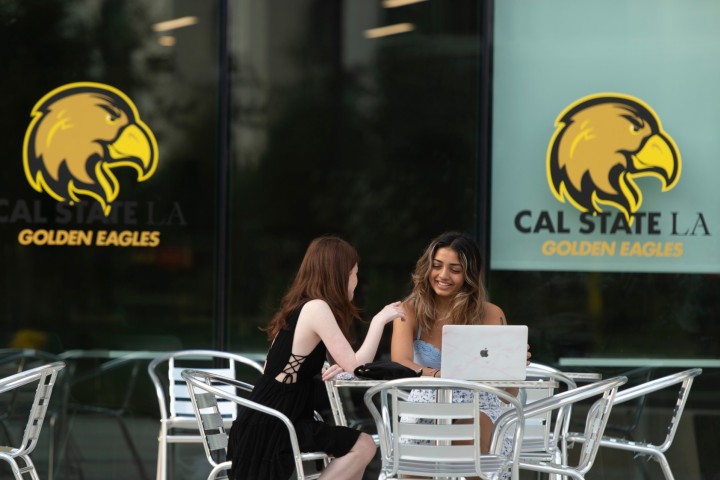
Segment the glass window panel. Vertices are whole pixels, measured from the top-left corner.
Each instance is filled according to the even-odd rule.
[[[0,57],[5,73],[0,80],[3,89],[0,144],[6,159],[0,181],[0,240],[3,269],[2,334],[7,345],[30,346],[57,351],[77,348],[160,349],[211,345],[214,304],[214,248],[218,142],[218,2],[73,1],[49,2],[23,0],[3,2],[0,8],[0,33],[4,45]],[[23,139],[31,125],[31,111],[38,101],[54,89],[78,82],[92,82],[110,86],[128,97],[157,143],[156,166],[142,182],[138,178],[147,165],[111,167],[110,140],[90,132],[103,121],[88,120],[86,127],[79,127],[81,114],[68,105],[63,130],[54,129],[57,149],[76,148],[80,153],[46,151],[41,159],[64,158],[71,172],[91,171],[90,187],[81,186],[78,176],[63,177],[54,192],[66,202],[32,188],[23,170]],[[58,236],[63,232],[81,232],[93,236],[89,245],[38,245],[44,238],[35,238],[26,246],[18,236],[24,230]],[[97,187],[112,212],[105,217],[98,201],[88,195],[63,195],[71,181],[77,190]],[[100,241],[102,232],[127,232],[117,240]],[[159,23],[184,18],[187,24],[171,25]],[[104,166],[97,173],[89,164]]]
[[[238,2],[232,16],[233,108],[232,295],[230,330],[231,348],[265,350],[267,344],[258,328],[266,324],[296,271],[309,240],[320,234],[335,233],[345,237],[359,249],[361,283],[357,297],[368,319],[383,305],[406,294],[415,260],[429,240],[445,229],[470,230],[474,228],[478,117],[477,113],[480,46],[478,30],[478,6],[476,2],[423,2],[400,8],[383,8],[380,2],[354,1],[248,1]],[[405,24],[413,25],[408,32],[368,39],[372,29]]]

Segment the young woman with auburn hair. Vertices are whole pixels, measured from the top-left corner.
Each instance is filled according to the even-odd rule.
[[[330,380],[342,371],[353,372],[357,366],[373,361],[385,326],[394,319],[405,317],[400,302],[389,304],[373,317],[364,341],[358,350],[354,351],[348,339],[351,323],[359,317],[358,309],[352,302],[357,282],[359,256],[355,249],[343,239],[333,236],[324,236],[311,241],[293,283],[283,298],[279,309],[266,328],[271,344],[267,357],[264,374],[255,387],[250,397],[253,401],[280,411],[289,417],[295,428],[302,451],[324,451],[335,457],[321,474],[321,479],[360,480],[367,466],[375,455],[376,446],[370,435],[351,428],[331,425],[314,419],[313,378],[320,372],[329,354],[335,364],[322,373],[322,380]],[[279,420],[256,411],[241,408],[229,434],[228,459],[232,461],[231,478],[235,480],[287,480],[295,468],[286,428]]]

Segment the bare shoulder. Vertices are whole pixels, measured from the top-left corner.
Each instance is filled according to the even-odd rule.
[[[484,316],[483,323],[491,325],[499,325],[508,324],[507,319],[502,309],[498,306],[489,302],[484,302]]]
[[[303,335],[310,335],[314,338],[317,336],[325,340],[336,334],[342,335],[339,326],[331,308],[326,301],[319,299],[314,299],[307,302],[303,307],[300,313],[296,329],[296,333]]]
[[[405,311],[405,316],[403,320],[398,319],[394,323],[400,323],[405,326],[412,328],[413,331],[416,331],[417,321],[414,311],[414,304],[412,300],[406,300],[401,303],[401,308]]]
[[[409,299],[402,301],[401,306],[405,311],[408,314],[414,316],[414,303],[412,299]]]
[[[334,316],[330,307],[324,300],[318,299],[314,299],[307,302],[302,309],[298,321],[301,323],[307,323],[309,322],[314,323],[320,320],[328,318],[334,319]]]
[[[322,312],[330,310],[330,308],[326,301],[319,299],[314,299],[309,301],[305,304],[303,308],[303,312],[308,311],[309,313],[313,313]]]

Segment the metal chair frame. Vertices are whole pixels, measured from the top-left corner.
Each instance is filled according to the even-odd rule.
[[[622,390],[615,396],[613,404],[616,405],[644,397],[652,393],[674,386],[679,385],[677,399],[668,424],[665,439],[659,444],[648,442],[634,441],[606,435],[602,437],[599,443],[600,447],[611,448],[630,452],[637,456],[645,456],[658,462],[666,480],[674,480],[674,476],[665,454],[671,446],[687,401],[694,378],[702,373],[702,368],[692,368],[653,380]],[[587,440],[585,434],[575,433],[569,433],[568,441],[584,442]]]
[[[47,476],[48,480],[53,480],[58,466],[62,459],[62,452],[57,452],[57,445],[61,443],[63,431],[66,427],[67,405],[69,390],[69,383],[68,378],[72,376],[71,369],[67,366],[58,377],[55,388],[55,400],[52,407],[47,412],[49,432],[48,453],[48,469]],[[0,369],[6,374],[13,374],[63,360],[58,355],[40,350],[25,348],[9,348],[0,350]],[[14,391],[8,400],[3,402],[5,409],[0,415],[0,428],[8,442],[12,444],[14,440],[9,428],[9,420],[14,416],[14,412],[19,400],[17,391]]]
[[[622,376],[605,379],[542,399],[524,406],[524,417],[532,417],[576,405],[580,402],[600,396],[590,407],[585,422],[584,437],[585,441],[576,464],[571,465],[565,460],[541,458],[535,458],[521,455],[518,463],[519,468],[559,476],[566,476],[578,480],[584,480],[585,476],[593,465],[607,421],[611,411],[618,388],[626,382],[627,378]],[[512,410],[502,415],[496,422],[495,428],[500,434],[493,436],[493,441],[501,437],[510,428],[520,420],[519,415]],[[564,437],[565,433],[557,429],[557,423],[555,431]],[[560,426],[566,424],[564,420],[560,422]]]
[[[227,479],[226,471],[231,468],[231,461],[220,462],[218,458],[224,458],[228,444],[227,429],[224,424],[218,404],[218,399],[222,399],[244,407],[261,412],[276,418],[283,422],[287,429],[294,458],[297,480],[309,480],[318,478],[322,472],[305,474],[304,462],[322,460],[326,466],[332,458],[324,452],[301,452],[295,429],[289,418],[279,411],[262,405],[232,393],[233,389],[248,392],[252,392],[253,386],[249,384],[211,372],[187,369],[182,372],[182,378],[186,381],[200,433],[202,437],[207,459],[212,468],[207,480]]]
[[[211,364],[210,368],[195,368],[201,370],[214,372],[234,379],[237,365],[245,365],[262,374],[263,368],[260,364],[248,358],[234,353],[212,350],[180,350],[158,356],[149,363],[148,372],[154,385],[160,412],[160,430],[158,436],[157,480],[166,480],[168,476],[168,444],[183,443],[202,443],[203,439],[197,423],[187,384],[180,374],[186,367],[178,366],[178,362],[188,361],[192,363],[199,361]],[[222,402],[224,424],[228,429],[236,415],[236,405],[231,402]],[[167,372],[163,375],[159,375],[160,367],[167,363]],[[228,362],[228,367],[222,368],[213,363]]]
[[[26,474],[33,480],[39,480],[35,467],[30,457],[37,444],[59,371],[65,367],[65,362],[54,362],[49,364],[20,372],[0,380],[0,393],[13,392],[26,385],[36,382],[38,383],[21,443],[16,447],[9,446],[0,448],[0,459],[8,462],[16,479],[22,480]],[[21,460],[23,465],[19,464],[17,460]]]
[[[555,411],[550,410],[538,415],[525,417],[525,432],[520,456],[523,458],[552,460],[559,463],[567,463],[567,444],[565,440],[565,435],[568,431],[572,414],[572,403]],[[564,387],[566,392],[577,388],[576,382],[561,371],[549,366],[533,362],[528,365],[526,374],[528,379],[551,380]],[[521,389],[520,396],[524,407],[537,401],[551,397],[558,393],[554,387],[546,389]]]
[[[518,461],[524,426],[523,408],[518,399],[501,389],[475,382],[426,377],[387,381],[372,387],[365,393],[364,400],[375,422],[379,434],[382,464],[380,479],[403,478],[408,475],[454,478],[476,476],[485,479],[495,479],[509,472],[513,480],[519,479]],[[480,448],[480,413],[479,392],[493,393],[502,399],[517,416],[513,433],[507,429],[502,432],[503,437],[495,437],[499,431],[494,431],[492,445],[488,454],[482,454]],[[406,401],[407,392],[413,389],[434,389],[440,392],[436,403],[420,403]],[[456,388],[476,392],[473,403],[453,403],[447,398]],[[501,454],[502,440],[506,434],[512,436],[514,443],[512,455],[508,457]],[[406,415],[435,420],[433,424],[404,423],[400,417]],[[408,443],[404,440],[426,440],[426,444]]]

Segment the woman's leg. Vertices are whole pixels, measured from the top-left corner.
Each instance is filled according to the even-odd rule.
[[[346,455],[333,459],[327,467],[322,472],[320,479],[325,480],[361,480],[364,472],[367,466],[372,460],[376,452],[377,447],[371,436],[365,433],[362,433],[352,448]]]
[[[492,436],[494,425],[491,419],[485,413],[481,412],[480,415],[480,449],[482,454],[486,454],[489,452]],[[466,445],[473,445],[472,439],[467,441],[460,441],[454,442],[455,444]],[[457,423],[472,423],[472,420],[457,420]]]
[[[494,425],[491,419],[484,413],[480,411],[480,449],[482,454],[486,454],[489,452]],[[455,444],[472,445],[474,441],[471,440],[467,441],[462,441],[452,442]],[[457,423],[472,423],[472,420],[458,420]],[[479,480],[479,477],[467,477],[467,480]]]
[[[492,435],[494,427],[494,423],[485,413],[481,412],[480,415],[480,439],[481,453],[486,454],[489,452],[491,443]]]

